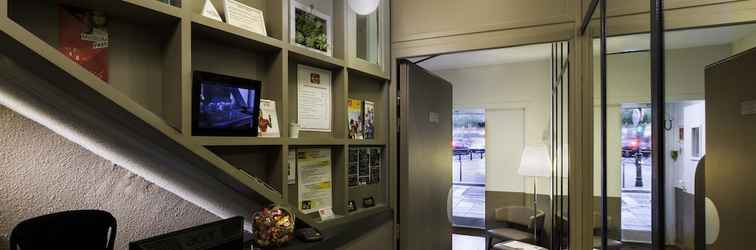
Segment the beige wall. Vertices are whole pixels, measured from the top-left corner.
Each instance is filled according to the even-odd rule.
[[[65,139],[46,128],[0,105],[0,139],[3,143],[0,147],[0,215],[0,249],[6,249],[10,233],[14,226],[25,219],[59,211],[79,209],[99,209],[111,212],[117,220],[116,249],[127,249],[128,242],[217,220],[218,217],[153,184]]]
[[[517,127],[525,129],[521,132],[514,132],[524,134],[525,145],[543,144],[548,141],[549,105],[550,61],[539,61],[516,63],[439,71],[434,72],[454,84],[454,91],[453,98],[455,107],[481,108],[488,110],[524,110],[524,124]],[[497,172],[499,166],[494,162],[487,161],[487,174],[496,175],[495,182],[486,184],[498,187],[495,183],[510,183],[494,191],[521,192],[532,192],[532,180],[525,179],[517,174],[516,166]],[[539,178],[538,187],[541,192],[548,190],[549,184],[548,178]],[[487,121],[487,123],[495,122],[506,123],[511,121]],[[515,163],[519,163],[519,154],[516,158]],[[487,152],[492,155],[496,152]],[[524,185],[527,190],[522,190]]]
[[[755,47],[756,47],[756,32],[755,32],[751,34],[740,39],[741,40],[735,41],[732,45],[732,55],[734,55]]]
[[[533,26],[547,24],[568,22],[572,21],[570,9],[573,1],[567,0],[533,0],[529,1],[511,0],[470,0],[466,1],[446,0],[417,0],[407,1],[392,1],[392,21],[400,25],[392,25],[392,41],[397,42],[447,36],[463,35],[478,32],[490,31],[518,27]]]

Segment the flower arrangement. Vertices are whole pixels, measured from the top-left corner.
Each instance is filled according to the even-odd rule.
[[[253,214],[253,236],[256,246],[265,247],[278,247],[284,245],[293,238],[295,219],[294,215],[284,207],[273,206],[269,208],[264,208],[260,211]]]

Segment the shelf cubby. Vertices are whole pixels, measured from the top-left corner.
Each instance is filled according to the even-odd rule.
[[[292,14],[291,10],[295,7],[293,2],[297,2],[314,10],[322,13],[331,17],[331,36],[332,55],[330,56],[307,48],[297,44],[291,38],[289,33],[286,34],[287,38],[286,40],[290,46],[290,50],[295,51],[300,54],[313,58],[321,58],[322,61],[331,61],[336,62],[340,65],[344,65],[345,51],[345,35],[344,37],[345,28],[344,9],[346,5],[346,0],[283,0],[289,4],[288,16]],[[287,30],[292,31],[293,27],[289,20],[285,20],[288,26]],[[328,57],[335,59],[336,60],[329,60]]]
[[[370,209],[377,207],[386,206],[387,202],[387,194],[388,192],[386,183],[388,179],[388,157],[386,147],[381,145],[372,145],[368,146],[362,145],[349,145],[346,150],[351,150],[356,148],[371,149],[377,148],[381,150],[380,160],[381,162],[379,175],[380,179],[378,183],[373,183],[354,186],[348,186],[347,195],[347,202],[350,200],[354,201],[357,208],[357,210],[350,213],[358,213],[363,210]],[[373,197],[375,203],[375,207],[363,207],[363,199],[370,197]],[[347,164],[350,164],[351,160],[348,155]]]
[[[205,36],[194,32],[191,40],[192,71],[202,71],[262,81],[262,92],[261,99],[275,100],[279,117],[279,127],[283,133],[286,119],[285,114],[280,111],[284,106],[284,87],[283,83],[284,61],[284,54],[281,49],[263,49],[246,46],[237,46],[234,42],[229,43],[217,37]],[[248,137],[244,138],[225,138],[231,141],[247,140],[249,144],[258,139],[260,143],[273,142],[273,138],[263,138]],[[228,141],[224,142],[222,138],[201,139],[202,140],[229,145]]]
[[[346,135],[345,130],[346,109],[345,105],[346,101],[346,72],[343,67],[338,66],[332,67],[318,67],[324,65],[316,64],[309,64],[310,60],[303,60],[299,57],[289,57],[288,80],[288,118],[289,122],[298,122],[298,101],[297,97],[298,93],[298,65],[303,65],[327,70],[331,72],[331,92],[332,98],[331,102],[332,116],[331,132],[300,131],[298,139],[305,140],[315,140],[313,139],[325,140],[344,139]],[[288,123],[285,125],[288,130]]]
[[[350,140],[349,144],[362,145],[380,145],[385,143],[387,139],[388,129],[388,103],[389,85],[387,81],[361,72],[349,69],[348,72],[348,98],[363,100],[374,102],[375,106],[374,118],[375,134],[374,139],[356,140]]]
[[[8,17],[56,49],[59,47],[59,6],[63,5],[103,11],[107,17],[109,38],[108,57],[108,81],[102,84],[108,84],[140,105],[160,117],[177,130],[181,129],[181,90],[181,33],[180,18],[162,12],[117,0],[81,1],[12,0],[11,0],[8,3]],[[165,5],[158,2],[149,2],[158,5]],[[164,8],[175,8],[168,6]]]
[[[233,166],[261,181],[278,192],[283,194],[283,186],[286,176],[284,176],[284,160],[282,146],[278,145],[268,145],[266,146],[207,146],[206,148]]]
[[[332,180],[333,204],[332,204],[334,213],[338,216],[342,216],[347,214],[346,209],[347,188],[346,177],[346,148],[342,145],[320,145],[302,146],[299,145],[295,146],[289,146],[289,151],[294,150],[310,148],[327,148],[331,149],[331,158],[332,166],[331,170]],[[292,206],[292,210],[296,210],[300,217],[305,216],[304,220],[320,223],[319,213],[303,214],[298,209],[298,184],[289,184],[285,195],[288,197],[289,204]],[[297,183],[300,181],[297,178]]]
[[[285,29],[284,28],[285,17],[284,10],[285,6],[282,1],[260,0],[235,0],[241,3],[259,10],[263,12],[263,16],[265,20],[265,24],[268,37],[281,41],[283,37]],[[192,0],[190,4],[191,11],[195,17],[196,16],[195,20],[200,18],[215,22],[223,26],[226,26],[235,33],[249,33],[258,36],[264,36],[241,29],[228,24],[224,17],[224,24],[215,20],[207,18],[201,16],[204,0]],[[223,0],[211,0],[221,14],[223,10]]]
[[[225,44],[239,48],[243,48],[251,50],[266,51],[276,51],[280,50],[282,46],[282,42],[279,40],[252,32],[218,21],[199,15],[191,15],[193,37],[202,37],[209,40],[219,41]]]

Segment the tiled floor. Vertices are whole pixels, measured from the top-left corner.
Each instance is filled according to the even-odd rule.
[[[455,184],[453,186],[453,213],[455,225],[460,226],[480,227],[484,226],[483,221],[485,217],[485,187],[479,186],[464,185],[460,183],[485,184],[485,158],[481,159],[477,155],[471,160],[464,156],[460,162],[459,158],[454,158],[453,173],[453,179]],[[460,172],[460,163],[462,167]]]
[[[651,158],[644,158],[641,164],[642,187],[636,186],[637,167],[633,158],[624,158],[622,163],[623,171],[623,178],[621,198],[621,211],[622,239],[632,241],[650,241],[652,224],[651,217],[651,165],[650,167]]]
[[[474,155],[472,160],[467,156],[462,156],[461,159],[458,156],[453,158],[453,162],[452,171],[453,182],[458,183],[466,183],[485,184],[485,157],[482,158],[478,155]]]
[[[471,236],[465,235],[453,234],[452,239],[452,250],[485,250],[485,238],[483,237]]]
[[[485,187],[469,186],[453,185],[453,206],[452,211],[455,226],[474,227],[481,228],[485,226],[484,220],[485,216]]]

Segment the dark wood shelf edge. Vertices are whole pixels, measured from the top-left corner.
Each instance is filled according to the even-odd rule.
[[[356,215],[360,217],[340,225],[336,225],[332,227],[322,230],[323,240],[316,242],[303,242],[297,239],[293,240],[283,247],[277,248],[266,248],[264,249],[287,250],[329,249],[336,249],[361,236],[367,233],[371,230],[393,219],[393,209],[386,207],[378,208],[373,211],[366,212]],[[245,243],[245,249],[251,249],[252,240]]]

